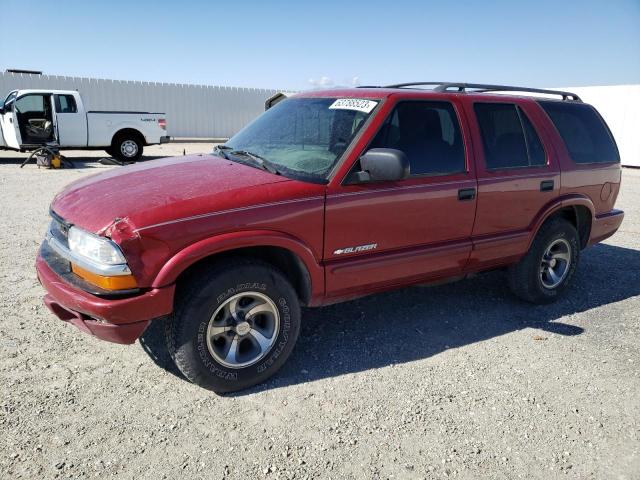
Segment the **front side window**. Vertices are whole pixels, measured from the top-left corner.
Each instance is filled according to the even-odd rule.
[[[248,153],[263,158],[282,173],[325,180],[331,169],[345,151],[378,104],[376,100],[325,98],[292,98],[281,102],[265,112],[226,143],[223,150],[233,159],[234,151]]]
[[[482,137],[486,164],[487,169],[498,169],[542,166],[546,165],[546,158],[542,144],[533,126],[522,110],[514,104],[502,103],[475,103],[474,108],[478,121]]]
[[[539,103],[551,120],[562,138],[573,161],[580,164],[597,163],[615,163],[620,162],[619,153],[612,136],[603,120],[594,108],[586,104],[552,101],[540,101]]]
[[[460,128],[453,106],[447,102],[405,101],[398,104],[375,137],[369,148],[391,148],[403,151],[408,157],[411,175],[443,175],[464,172],[466,168],[464,149]]]
[[[18,98],[15,102],[16,109],[20,113],[45,113],[45,103],[44,96],[35,94],[33,95],[28,95]]]
[[[59,95],[54,95],[55,108],[57,113],[77,113],[77,108],[76,103],[74,97],[71,95]]]

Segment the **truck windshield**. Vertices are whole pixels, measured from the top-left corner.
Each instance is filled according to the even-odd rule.
[[[2,105],[0,105],[0,109],[1,108],[9,107],[17,95],[17,92],[15,91],[13,92],[12,92],[7,96]]]
[[[330,170],[347,148],[379,102],[373,100],[328,98],[293,98],[281,102],[264,113],[228,141],[224,148],[233,157],[233,151],[248,152],[265,160],[278,169],[279,173],[288,176],[321,180],[325,180]]]

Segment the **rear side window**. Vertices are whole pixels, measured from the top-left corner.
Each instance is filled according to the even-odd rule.
[[[502,103],[476,103],[474,107],[479,124],[483,141],[487,169],[518,168],[536,166],[542,166],[546,164],[546,158],[543,146],[536,131],[524,112],[514,104]]]
[[[609,129],[595,109],[587,104],[552,101],[539,101],[540,105],[547,113],[562,138],[573,161],[580,164],[595,163],[609,163],[620,162],[619,153]]]
[[[76,103],[74,97],[71,95],[59,95],[55,94],[54,97],[56,112],[59,113],[76,113],[77,111]]]
[[[369,148],[391,148],[403,151],[408,157],[411,175],[443,175],[464,172],[466,168],[464,148],[460,128],[454,108],[449,102],[404,101],[398,104],[372,142]]]

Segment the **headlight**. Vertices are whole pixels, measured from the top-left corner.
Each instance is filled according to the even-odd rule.
[[[112,241],[106,238],[95,235],[73,226],[68,230],[68,244],[71,251],[79,255],[95,262],[110,265],[126,264],[126,260],[120,248]]]

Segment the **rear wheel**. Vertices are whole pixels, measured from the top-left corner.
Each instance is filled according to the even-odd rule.
[[[110,148],[107,152],[111,154],[115,158],[121,161],[136,161],[141,158],[143,151],[143,143],[138,135],[130,134],[120,134],[114,138],[113,142]]]
[[[180,289],[174,314],[166,320],[165,327],[167,346],[175,363],[187,379],[205,388],[221,393],[240,390],[264,381],[275,373],[284,363],[293,349],[299,332],[300,322],[300,308],[296,293],[284,274],[270,265],[256,260],[240,259],[221,263],[207,272],[194,276]]]
[[[511,289],[518,297],[533,303],[549,303],[558,299],[567,289],[574,274],[580,256],[580,245],[578,233],[572,224],[563,218],[556,218],[548,221],[541,227],[528,252],[520,261],[509,269],[509,284]]]

